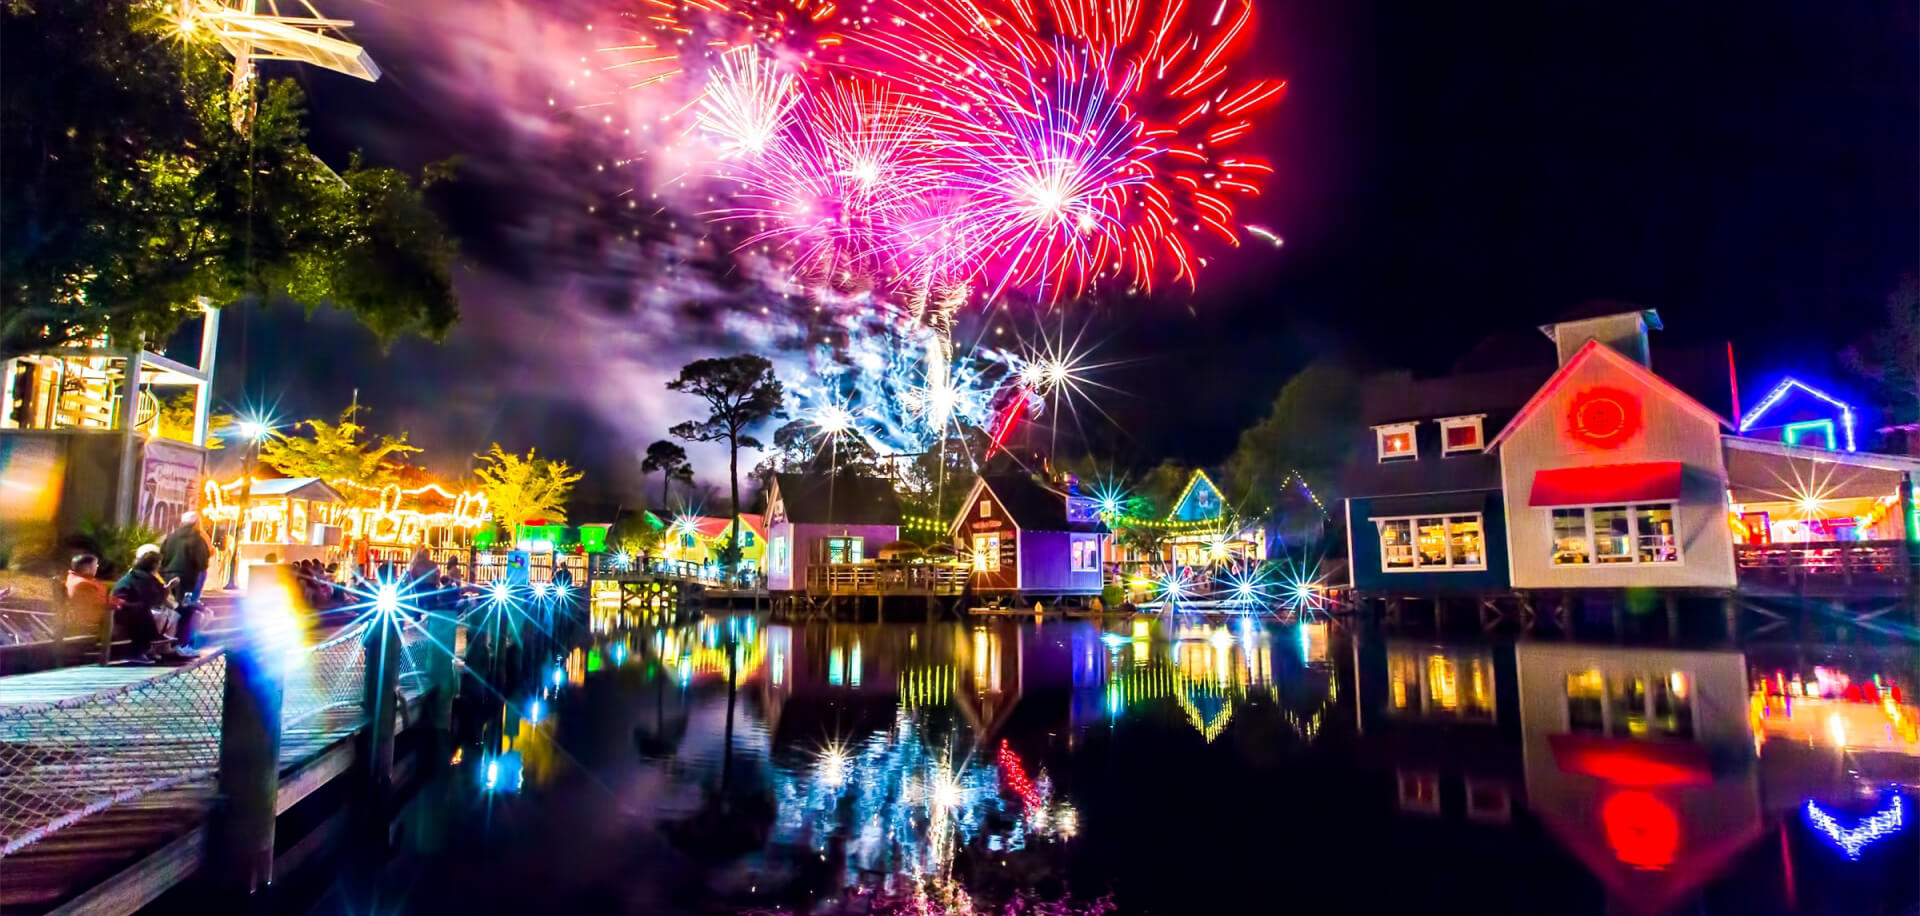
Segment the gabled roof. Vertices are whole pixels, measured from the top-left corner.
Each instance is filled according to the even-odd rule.
[[[1733,429],[1732,423],[1646,367],[1596,340],[1590,340],[1553,374],[1486,446],[1485,451],[1491,453],[1521,425],[1531,418],[1555,391],[1581,367],[1590,361],[1598,359],[1656,389],[1669,393],[1675,403],[1729,430]]]
[[[1068,531],[1103,533],[1108,529],[1101,522],[1070,522],[1067,515],[1068,493],[1047,486],[1027,473],[982,475],[973,493],[963,505],[962,514],[967,513],[982,486],[992,494],[1007,518],[1023,531]]]
[[[236,480],[223,487],[237,496],[248,492],[254,497],[288,497],[335,502],[342,501],[342,495],[330,485],[316,477],[254,479],[250,490],[245,489],[245,480]]]
[[[1173,503],[1166,520],[1171,521],[1189,521],[1218,517],[1225,513],[1225,495],[1201,468],[1194,469],[1180,495]],[[1212,514],[1187,517],[1183,515],[1189,501],[1197,498],[1204,501],[1209,493],[1215,504]]]
[[[772,476],[775,494],[784,505],[786,518],[791,522],[854,525],[900,525],[901,511],[898,497],[890,483],[884,479],[843,474],[837,476],[784,473],[777,473]]]

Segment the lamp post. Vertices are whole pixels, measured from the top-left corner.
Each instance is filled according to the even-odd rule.
[[[230,592],[239,589],[237,580],[240,547],[247,527],[252,488],[252,475],[258,455],[260,443],[271,433],[272,426],[258,419],[245,419],[236,424],[236,430],[249,444],[243,467],[243,486],[239,511],[229,545],[229,568],[225,589]]]

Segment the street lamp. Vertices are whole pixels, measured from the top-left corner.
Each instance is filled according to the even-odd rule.
[[[255,416],[239,420],[235,425],[235,433],[249,443],[243,467],[243,489],[235,528],[229,540],[229,568],[225,589],[229,591],[237,590],[240,547],[247,527],[253,482],[252,477],[261,442],[272,434],[274,425],[269,421]]]

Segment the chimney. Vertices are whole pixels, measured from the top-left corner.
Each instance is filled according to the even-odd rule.
[[[1559,365],[1564,365],[1590,340],[1596,340],[1646,367],[1651,369],[1647,331],[1662,329],[1657,311],[1647,309],[1621,312],[1545,325],[1539,329],[1556,344]]]

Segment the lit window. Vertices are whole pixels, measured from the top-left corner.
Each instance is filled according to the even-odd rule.
[[[848,537],[831,537],[826,539],[827,561],[831,564],[861,563],[863,559],[863,550],[864,538]]]
[[[1375,520],[1380,527],[1381,546],[1383,567],[1388,570],[1401,569],[1411,569],[1414,565],[1414,549],[1412,541],[1412,521],[1408,519]]]
[[[1604,731],[1604,701],[1605,687],[1602,672],[1596,669],[1567,675],[1565,691],[1568,716],[1568,727],[1571,732],[1599,733]]]
[[[1656,564],[1679,563],[1681,558],[1675,527],[1674,503],[1585,507],[1552,508],[1552,564],[1558,566],[1583,566],[1591,564]]]
[[[1463,571],[1485,569],[1484,518],[1476,513],[1461,515],[1374,519],[1380,533],[1382,565],[1384,571]]]
[[[990,500],[982,499],[979,503],[979,516],[982,518],[990,518],[992,514],[992,504]]]
[[[1000,570],[999,534],[977,534],[973,536],[973,567],[976,571],[989,572],[996,572]]]
[[[1482,421],[1483,415],[1466,416],[1445,418],[1439,421],[1442,432],[1442,455],[1482,452],[1484,446]]]
[[[1374,427],[1377,436],[1379,461],[1387,461],[1417,458],[1417,444],[1415,436],[1416,424],[1407,423]]]
[[[1426,813],[1438,813],[1441,807],[1438,775],[1431,772],[1403,771],[1398,772],[1399,797],[1401,809]]]
[[[1093,571],[1099,569],[1099,545],[1097,540],[1089,539],[1076,539],[1072,545],[1072,570],[1077,571]]]

